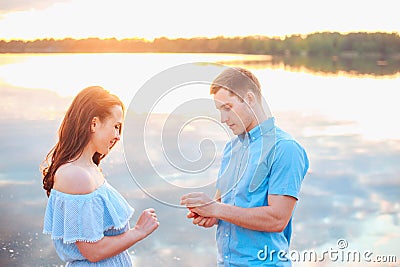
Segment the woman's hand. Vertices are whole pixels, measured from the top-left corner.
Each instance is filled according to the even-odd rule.
[[[140,235],[141,239],[143,239],[149,235],[158,228],[159,224],[155,211],[152,207],[148,209],[144,210],[143,211],[138,220],[134,228],[138,233]]]

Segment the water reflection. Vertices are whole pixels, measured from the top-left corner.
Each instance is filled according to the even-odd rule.
[[[254,59],[248,59],[225,61],[218,62],[225,65],[245,65],[252,68],[264,68],[267,64],[270,68],[281,69],[283,68],[289,71],[316,73],[320,75],[333,76],[368,77],[381,77],[385,78],[396,77],[400,76],[400,59],[396,57],[383,61],[376,57],[346,56],[342,57],[312,56],[291,56],[281,57],[261,56]]]
[[[292,249],[322,251],[336,246],[338,238],[345,238],[353,249],[369,249],[376,254],[400,256],[398,252],[400,209],[400,165],[400,137],[387,139],[385,135],[372,139],[358,128],[357,116],[324,116],[324,104],[313,110],[291,108],[283,103],[279,106],[280,101],[276,101],[273,108],[278,125],[292,133],[306,148],[309,154],[311,166],[302,188],[300,200],[296,208]],[[0,87],[1,96],[0,135],[2,152],[0,156],[0,221],[2,228],[0,235],[0,266],[52,266],[62,264],[55,253],[49,237],[42,234],[42,220],[47,199],[41,187],[41,179],[38,166],[55,141],[57,129],[62,115],[71,99],[45,90],[28,90],[4,83]],[[103,169],[108,179],[128,200],[138,211],[151,206],[157,209],[161,225],[156,234],[136,245],[130,250],[137,266],[214,266],[216,253],[215,240],[215,229],[207,230],[195,227],[185,218],[186,210],[163,205],[145,194],[133,181],[125,164],[120,142],[103,163]],[[201,124],[194,124],[190,138],[183,138],[181,145],[186,152],[193,146],[193,141],[209,136],[209,130]],[[162,198],[180,198],[179,191],[167,191],[161,186],[154,184],[154,188]],[[158,131],[149,131],[148,141],[156,140],[160,137]],[[161,128],[162,121],[155,116],[152,121],[155,129]],[[361,105],[358,111],[368,116],[372,111]],[[208,170],[208,176],[214,176],[218,170],[216,165]],[[268,91],[272,97],[277,89],[272,82]],[[324,86],[325,94],[333,94],[334,87]],[[137,171],[144,177],[152,172],[144,168]],[[393,121],[383,120],[381,126],[390,128]],[[386,98],[395,98],[394,90],[387,90]],[[177,172],[176,180],[182,181],[187,177]],[[135,149],[139,140],[132,140],[131,149]],[[321,92],[313,101],[323,101]],[[351,95],[349,101],[359,101]],[[288,94],[286,88],[281,94]],[[330,266],[329,260],[323,265]],[[132,223],[138,218],[135,214]],[[139,155],[134,160],[141,160]]]
[[[17,120],[21,119],[32,120],[53,120],[62,116],[65,111],[65,107],[71,100],[71,98],[65,97],[60,97],[57,93],[46,90],[40,90],[22,89],[19,87],[3,83],[0,82],[0,92],[2,97],[0,99],[0,120]]]

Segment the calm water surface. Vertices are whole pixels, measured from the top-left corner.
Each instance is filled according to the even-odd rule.
[[[2,54],[0,58],[0,142],[2,152],[0,156],[0,266],[59,266],[63,264],[57,257],[49,237],[42,234],[43,216],[47,199],[41,185],[39,166],[45,155],[56,141],[56,133],[61,119],[73,96],[80,90],[89,85],[100,85],[119,95],[127,106],[143,84],[158,73],[176,65],[189,62],[234,62],[250,69],[257,75],[262,85],[264,94],[278,125],[289,132],[304,145],[309,154],[311,165],[302,187],[301,196],[294,215],[294,232],[291,247],[293,258],[305,251],[313,251],[317,259],[295,262],[293,266],[359,266],[367,264],[361,256],[360,262],[348,261],[346,252],[355,251],[361,255],[370,252],[368,266],[399,266],[400,226],[400,134],[398,94],[400,87],[400,74],[389,76],[356,76],[344,73],[335,75],[305,71],[292,71],[285,66],[262,64],[252,65],[256,56],[217,54],[23,54]],[[215,229],[203,229],[195,227],[185,217],[186,211],[159,201],[179,202],[181,190],[172,191],[155,182],[151,186],[151,192],[157,192],[158,201],[142,191],[133,179],[125,162],[123,151],[135,151],[142,140],[123,139],[103,162],[103,170],[109,182],[117,188],[137,211],[132,220],[133,225],[140,211],[151,206],[157,210],[161,225],[155,234],[129,249],[137,266],[215,266]],[[146,149],[155,169],[178,188],[200,188],[212,195],[222,149],[229,136],[216,122],[199,120],[190,123],[181,131],[179,147],[187,159],[195,160],[203,156],[210,159],[211,165],[202,173],[192,174],[176,171],[162,155],[159,139],[163,130],[166,140],[175,134],[164,129],[167,115],[190,99],[210,99],[207,86],[199,86],[197,90],[181,89],[166,95],[154,106],[154,111],[161,114],[151,114],[146,128]],[[139,163],[145,157],[140,154],[130,160],[137,162],[135,173],[141,179],[151,179],[151,171]],[[125,133],[137,131],[132,121],[126,127]],[[389,257],[378,256],[396,256],[397,263],[388,263]],[[208,138],[212,140],[213,147],[203,140]],[[173,121],[183,120],[178,115]]]

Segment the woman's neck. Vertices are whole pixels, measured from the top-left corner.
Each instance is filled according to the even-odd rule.
[[[93,155],[94,155],[96,151],[95,150],[91,148],[90,144],[88,144],[85,148],[80,156],[75,160],[73,162],[78,164],[82,166],[86,166],[89,167],[97,165],[93,162]]]

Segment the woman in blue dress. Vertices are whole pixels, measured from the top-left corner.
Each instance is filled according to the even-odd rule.
[[[135,226],[130,229],[129,222],[134,210],[126,201],[106,180],[99,167],[100,162],[120,138],[121,130],[124,114],[124,107],[119,98],[100,87],[94,86],[82,90],[74,99],[65,116],[58,132],[58,141],[46,158],[47,165],[43,170],[43,187],[46,191],[49,198],[44,219],[44,234],[50,234],[57,253],[61,259],[66,262],[66,266],[132,266],[132,262],[128,252],[128,248],[151,234],[159,225],[154,209],[147,209],[142,212]]]

